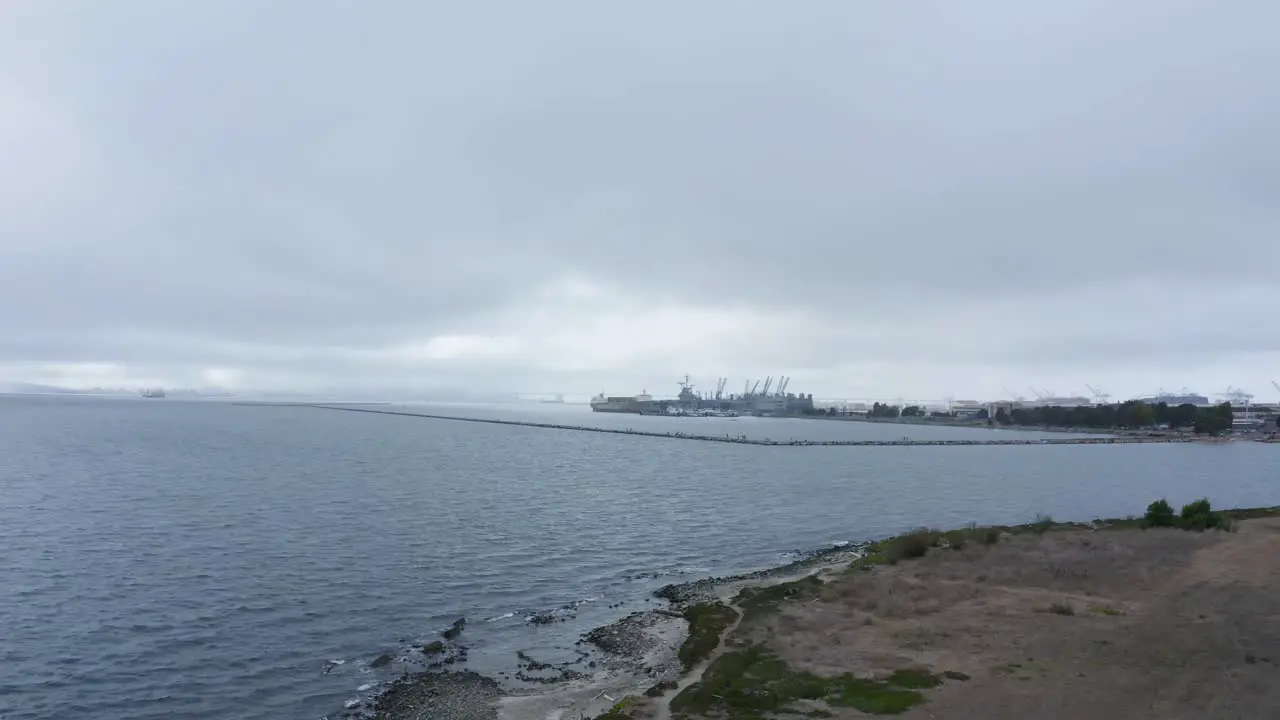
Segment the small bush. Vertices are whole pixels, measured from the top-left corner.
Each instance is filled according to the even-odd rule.
[[[936,546],[941,534],[925,527],[904,535],[894,538],[890,541],[886,550],[887,559],[892,565],[904,559],[911,559],[925,556],[930,548]]]
[[[1223,511],[1214,513],[1214,527],[1225,532],[1234,532],[1237,530],[1236,521],[1230,513]]]
[[[1147,509],[1144,518],[1144,525],[1147,527],[1174,527],[1176,524],[1176,519],[1173,508],[1166,500],[1162,498],[1150,504]]]
[[[1076,614],[1072,605],[1064,603],[1054,603],[1049,606],[1048,611],[1051,613],[1068,616],[1072,616]]]
[[[963,529],[947,532],[943,536],[952,550],[960,550],[972,543],[977,543],[989,546],[999,542],[1001,532],[999,528],[977,526],[976,523],[971,523]]]
[[[1031,529],[1038,534],[1043,534],[1046,532],[1053,526],[1054,522],[1051,516],[1043,514],[1037,514],[1035,519],[1031,524]]]
[[[1221,527],[1225,518],[1222,513],[1214,513],[1207,498],[1202,498],[1184,506],[1181,511],[1179,525],[1186,530],[1201,531]]]

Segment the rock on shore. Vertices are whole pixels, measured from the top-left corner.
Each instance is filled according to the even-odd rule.
[[[502,692],[496,681],[471,671],[457,672],[426,672],[408,676],[394,682],[378,697],[374,710],[376,720],[494,720],[498,717],[496,704]]]

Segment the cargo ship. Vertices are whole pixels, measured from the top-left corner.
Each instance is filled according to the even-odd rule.
[[[140,391],[143,398],[164,398],[166,394],[163,388],[147,388]]]
[[[606,396],[602,393],[592,398],[590,404],[592,411],[597,412],[628,413],[641,414],[650,409],[653,404],[652,397],[643,391],[637,396]]]

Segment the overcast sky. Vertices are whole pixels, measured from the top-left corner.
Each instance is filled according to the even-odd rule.
[[[267,388],[413,388],[466,384],[501,390],[668,394],[686,371],[699,383],[792,374],[791,389],[835,397],[1001,397],[1035,387],[1075,395],[1087,382],[1119,396],[1187,386],[1209,395],[1232,385],[1272,398],[1280,361],[1280,4],[1157,0],[807,2],[454,2],[354,0],[6,0],[0,3],[0,381]]]

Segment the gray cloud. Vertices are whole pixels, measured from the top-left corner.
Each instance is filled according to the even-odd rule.
[[[1213,8],[1190,2],[963,3],[654,3],[623,9],[598,3],[224,2],[196,5],[138,1],[106,3],[15,3],[0,16],[0,362],[23,368],[95,362],[178,382],[230,367],[248,384],[462,381],[584,388],[665,381],[682,367],[698,374],[796,372],[820,391],[838,394],[856,385],[990,391],[1036,378],[1137,384],[1166,371],[1188,383],[1263,384],[1280,364],[1280,338],[1262,322],[1279,293],[1280,140],[1273,128],[1280,109],[1279,52],[1270,36],[1280,10],[1260,1]]]

